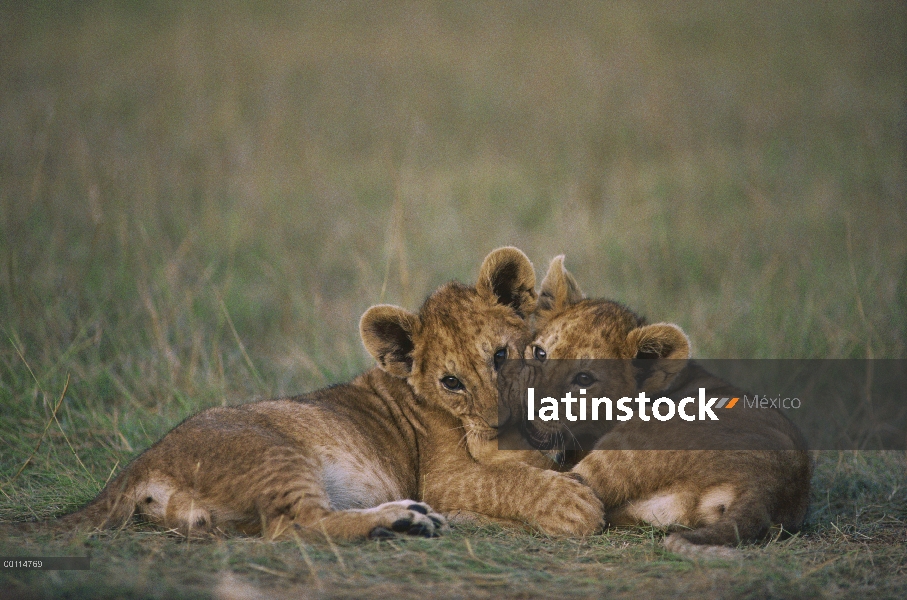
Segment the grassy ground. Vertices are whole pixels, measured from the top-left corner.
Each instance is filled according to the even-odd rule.
[[[51,517],[89,500],[114,471],[186,416],[208,406],[305,391],[349,378],[370,365],[355,330],[361,312],[378,301],[414,307],[438,282],[472,279],[484,254],[501,244],[524,248],[540,270],[560,252],[589,294],[615,297],[655,319],[676,322],[688,332],[700,357],[907,357],[907,183],[905,175],[907,16],[898,2],[764,3],[696,2],[351,4],[38,2],[0,4],[0,520]],[[166,597],[180,591],[199,595],[424,596],[430,589],[449,596],[903,596],[907,585],[907,464],[902,454],[819,455],[812,513],[801,537],[746,550],[740,563],[708,566],[679,561],[660,551],[658,531],[617,531],[585,541],[555,540],[496,530],[461,529],[439,540],[305,547],[243,539],[187,544],[153,531],[123,531],[84,539],[1,539],[0,553],[92,554],[92,572],[0,573],[3,596]]]

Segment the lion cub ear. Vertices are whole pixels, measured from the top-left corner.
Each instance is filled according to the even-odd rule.
[[[476,289],[482,297],[497,303],[511,307],[521,316],[525,316],[534,311],[537,297],[535,290],[535,273],[532,265],[525,253],[514,247],[503,247],[493,251],[484,259],[476,285]]]
[[[564,255],[560,255],[552,259],[547,273],[542,282],[538,305],[539,311],[560,311],[571,305],[576,303],[583,299],[584,295],[575,279],[564,267]]]
[[[414,348],[413,335],[418,323],[418,316],[402,308],[391,305],[377,305],[368,309],[363,315],[360,321],[360,335],[366,349],[377,361],[381,369],[394,376],[405,378],[410,375],[413,364],[412,352]]]
[[[631,331],[627,338],[628,350],[638,368],[637,380],[639,384],[640,390],[654,393],[666,389],[686,365],[691,353],[689,340],[685,333],[676,325],[665,323],[658,323],[639,327]]]

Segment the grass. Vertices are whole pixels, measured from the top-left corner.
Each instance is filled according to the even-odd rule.
[[[907,584],[907,549],[904,544],[904,494],[880,508],[894,513],[853,519],[844,511],[835,513],[833,522],[814,522],[798,537],[744,550],[742,560],[704,565],[681,560],[662,551],[659,532],[645,529],[625,529],[583,540],[560,540],[487,528],[461,527],[436,540],[406,539],[343,545],[275,543],[246,538],[187,543],[158,532],[133,529],[71,540],[36,539],[15,545],[17,556],[29,551],[59,555],[92,556],[92,571],[5,575],[9,591],[27,590],[36,596],[69,594],[96,597],[285,597],[416,597],[425,595],[523,598],[556,594],[565,597],[613,596],[620,597],[687,595],[710,597],[855,597],[870,593],[875,597],[900,597]],[[904,471],[902,458],[887,465]],[[860,502],[880,500],[863,494]]]
[[[517,244],[540,270],[560,252],[588,294],[612,296],[654,319],[679,323],[701,357],[907,357],[907,183],[904,176],[906,15],[898,2],[647,2],[540,4],[426,3],[133,3],[97,1],[0,3],[0,521],[52,516],[90,499],[113,472],[186,416],[205,407],[310,390],[347,379],[371,365],[355,332],[359,316],[371,304],[391,301],[414,309],[431,289],[450,278],[471,281],[483,256],[496,245]],[[438,540],[359,544],[332,548],[235,539],[189,545],[155,531],[112,532],[85,539],[2,539],[0,552],[93,554],[92,572],[0,573],[4,597],[307,595],[318,596],[502,596],[904,596],[906,464],[902,454],[819,455],[812,510],[804,535],[747,551],[741,563],[707,566],[678,561],[659,550],[659,532],[628,529],[577,542],[467,527]]]

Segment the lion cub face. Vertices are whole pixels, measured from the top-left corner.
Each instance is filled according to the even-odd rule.
[[[416,315],[396,306],[382,305],[372,307],[361,317],[360,330],[364,344],[383,370],[406,380],[420,397],[452,414],[464,424],[469,445],[496,438],[499,418],[498,408],[497,372],[506,359],[520,357],[530,331],[524,318],[534,310],[536,301],[534,270],[528,258],[516,248],[501,248],[488,255],[482,265],[478,282],[474,287],[456,283],[446,284],[431,295]]]
[[[677,325],[662,323],[649,325],[631,310],[616,302],[604,300],[585,299],[573,276],[564,268],[562,255],[552,261],[542,285],[541,294],[537,304],[536,333],[533,340],[526,350],[526,358],[539,360],[552,359],[687,359],[690,354],[689,339]]]
[[[528,367],[536,370],[535,376],[547,389],[539,389],[536,394],[559,397],[568,391],[575,397],[633,397],[639,392],[655,393],[667,388],[684,366],[690,355],[689,339],[678,326],[666,323],[646,324],[645,320],[619,303],[605,300],[585,299],[576,281],[563,267],[563,256],[557,256],[552,262],[543,282],[535,316],[536,334],[523,353]],[[526,432],[531,443],[540,448],[555,448],[562,439],[562,424],[534,420]],[[582,435],[581,427],[572,429],[573,436]]]

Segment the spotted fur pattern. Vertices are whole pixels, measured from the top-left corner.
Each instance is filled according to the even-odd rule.
[[[811,464],[799,431],[778,410],[752,411],[730,411],[717,423],[670,421],[672,429],[659,428],[658,435],[671,437],[677,444],[686,439],[691,448],[702,448],[704,439],[729,450],[624,450],[631,441],[634,448],[643,448],[652,435],[638,419],[615,425],[586,456],[580,455],[572,471],[593,488],[604,505],[610,525],[650,524],[675,530],[664,541],[668,549],[688,556],[725,558],[735,555],[731,545],[764,538],[774,526],[793,533],[802,525],[808,506]],[[680,370],[690,353],[690,342],[678,326],[665,323],[650,325],[626,307],[608,300],[585,299],[573,276],[565,270],[562,256],[554,259],[542,284],[538,307],[535,337],[525,350],[527,359],[673,358],[669,367],[653,373],[642,383],[630,373],[591,384],[585,392],[590,397],[635,396],[641,388],[673,397],[695,396],[699,387],[705,387],[709,396],[740,397],[742,393],[698,367]],[[749,448],[765,446],[766,450],[733,449],[743,435]],[[573,372],[562,377],[566,385],[575,378]]]

